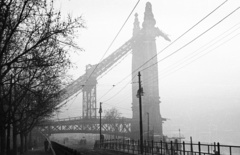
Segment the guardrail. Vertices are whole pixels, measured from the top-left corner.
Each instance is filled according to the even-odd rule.
[[[143,154],[148,155],[240,155],[240,146],[221,145],[218,143],[208,144],[204,144],[199,142],[194,144],[195,143],[177,142],[172,142],[174,141],[167,142],[159,141],[161,142],[148,141],[144,141],[143,146]],[[101,141],[96,141],[94,148],[102,149],[117,150],[115,151],[127,152],[131,154],[139,154],[140,152],[140,145],[139,141],[129,140],[117,139],[113,139],[115,140],[104,140],[100,142]]]

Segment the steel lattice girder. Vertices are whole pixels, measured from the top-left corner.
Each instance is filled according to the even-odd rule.
[[[78,120],[52,121],[45,122],[38,126],[37,125],[37,129],[43,133],[49,134],[60,133],[99,133],[100,128],[99,124],[100,120],[98,119],[80,119]],[[102,133],[105,134],[110,134],[125,135],[131,134],[131,126],[132,120],[130,119],[123,118],[119,119],[102,119]]]

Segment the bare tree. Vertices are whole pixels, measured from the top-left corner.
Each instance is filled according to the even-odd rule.
[[[104,117],[107,121],[108,123],[109,121],[109,126],[111,127],[112,131],[114,134],[114,138],[117,138],[117,134],[119,131],[118,132],[119,126],[119,125],[116,120],[117,118],[118,120],[121,116],[121,114],[118,109],[117,109],[113,107],[114,108],[108,109],[110,110],[105,110],[104,113]]]
[[[69,58],[69,52],[72,47],[81,50],[73,41],[77,30],[84,27],[84,22],[81,17],[73,19],[69,16],[66,20],[61,20],[61,13],[54,10],[53,1],[50,2],[46,0],[1,0],[0,3],[0,132],[1,154],[5,154],[5,143],[7,140],[7,150],[9,154],[9,139],[5,140],[6,134],[10,138],[10,127],[13,131],[13,145],[14,153],[16,154],[17,147],[16,142],[18,134],[26,134],[41,120],[51,115],[59,103],[59,99],[61,87],[62,76],[71,65]]]

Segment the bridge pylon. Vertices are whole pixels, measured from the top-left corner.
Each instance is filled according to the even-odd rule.
[[[132,132],[135,138],[139,138],[139,102],[136,96],[138,89],[138,85],[136,84],[137,80],[137,75],[138,71],[141,71],[142,79],[141,83],[143,88],[144,94],[142,98],[142,108],[143,128],[144,138],[147,134],[148,122],[149,124],[149,130],[154,132],[155,135],[163,135],[162,127],[162,123],[163,119],[160,113],[160,98],[159,94],[158,71],[158,65],[153,65],[157,63],[157,56],[156,58],[157,50],[156,45],[155,38],[160,35],[169,41],[166,35],[161,32],[157,27],[155,27],[156,22],[153,15],[152,11],[152,7],[151,3],[147,2],[145,7],[144,20],[142,24],[142,28],[140,28],[139,22],[137,13],[135,15],[135,19],[133,31],[133,36],[134,40],[132,46],[132,72],[134,72],[132,75],[133,82],[132,87],[132,108],[133,114]],[[149,123],[148,118],[147,113],[149,113]],[[146,67],[148,69],[141,70]],[[143,66],[141,65],[146,64]]]

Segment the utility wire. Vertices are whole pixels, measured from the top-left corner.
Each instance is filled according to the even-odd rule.
[[[230,16],[240,8],[238,7],[226,16],[212,26],[199,35],[189,42],[174,52],[164,58],[149,66],[139,71],[143,71],[157,64],[157,63],[162,61],[166,59],[176,53],[190,44],[206,33],[219,24],[223,21]],[[206,16],[196,24],[187,31],[184,33],[174,41],[174,42],[180,38],[188,32],[194,27],[202,21],[208,16],[211,14],[209,14]],[[145,65],[148,62],[156,56],[158,55],[156,55],[150,59],[138,68],[138,69]],[[212,13],[218,8],[223,5],[226,1],[223,3],[211,12]],[[111,99],[117,95],[118,93],[116,94],[107,100],[105,102]],[[164,50],[171,45],[168,45],[168,46],[158,53],[158,54]],[[121,82],[126,79],[126,77],[121,81],[116,84],[122,83]],[[136,71],[138,71],[136,70],[134,71],[133,71],[131,75]],[[128,74],[127,78],[129,76]],[[122,92],[122,89],[121,90]]]
[[[172,72],[171,72],[166,75],[162,77],[159,77],[162,79],[168,76],[168,75],[173,73],[183,68],[196,61],[202,57],[208,54],[221,46],[227,43],[231,40],[240,35],[239,33],[230,38],[226,41],[224,43],[220,44],[206,53],[205,53],[202,55],[201,55],[195,59],[186,64]]]
[[[103,104],[109,106],[122,109],[130,111],[133,111],[131,109],[125,108],[118,106],[113,105],[106,103]]]
[[[173,69],[174,70],[177,66],[175,65],[179,64],[180,65],[189,60],[190,60],[198,55],[202,53],[220,41],[224,39],[228,36],[230,35],[239,29],[240,29],[240,27],[238,27],[234,30],[227,34],[228,35],[222,36],[225,34],[240,24],[240,23],[235,24],[233,27],[232,27],[218,36],[213,39],[209,42],[203,46],[199,48],[192,53],[182,59],[176,63],[163,69],[162,73],[168,75],[169,73],[169,69]],[[153,80],[158,78],[158,75],[154,77],[148,80]],[[222,38],[218,39],[219,37],[223,36]],[[202,49],[203,47],[204,49],[200,51],[200,49]],[[159,78],[165,77],[167,76],[163,76]],[[166,70],[167,70],[167,72],[163,72]],[[173,71],[170,74],[175,72]],[[222,45],[225,43],[221,44]],[[218,45],[217,48],[219,47]],[[216,49],[215,47],[214,49]],[[201,55],[200,57],[202,57]],[[190,64],[189,62],[188,64]],[[183,68],[182,66],[181,68]],[[198,52],[199,51],[201,52]]]
[[[139,1],[137,2],[132,10],[128,16],[124,23],[121,27],[117,34],[114,38],[111,43],[108,47],[104,54],[100,60],[100,62],[102,61],[106,54],[109,50],[113,44],[114,42],[117,38],[120,33],[127,22],[135,9],[139,3],[140,1],[141,0],[137,0]],[[85,82],[86,83],[90,78],[99,65],[100,63],[98,63],[87,79]],[[80,93],[81,92],[77,93],[77,94],[74,99],[75,101],[75,99]],[[62,105],[60,106],[62,106],[66,104],[68,102],[66,102]]]
[[[133,79],[138,75],[136,75],[131,79],[130,83],[129,81],[126,85],[123,86],[125,87],[121,87],[123,88],[114,95],[108,99],[102,102],[106,102],[112,99],[113,98],[126,88],[132,81],[132,79]]]
[[[181,50],[190,44],[195,41],[203,35],[219,24],[222,22],[238,10],[240,7],[238,7],[230,13],[219,21],[212,26],[196,37],[181,47],[177,50],[165,57],[161,59],[155,63],[154,63],[151,65],[141,70],[142,71],[143,71],[153,66],[166,59],[175,54],[179,51]]]
[[[87,79],[85,83],[89,80],[92,75],[99,65],[105,56],[106,54],[109,50],[120,33],[130,17],[137,6],[139,4],[140,0],[137,1],[139,2],[137,2],[132,10],[128,16],[124,23],[120,29],[117,34],[112,41],[103,55],[99,62],[91,73]]]
[[[162,50],[155,55],[147,61],[144,63],[142,65],[132,72],[133,73],[129,75],[119,82],[117,84],[121,83],[123,81],[129,76],[130,76],[140,68],[146,64],[154,58],[159,54],[161,53],[169,47],[174,43],[184,36],[185,35],[191,30],[199,24],[214,12],[227,2],[229,0],[227,0],[225,1],[212,11],[198,22],[185,32],[181,35],[175,40],[167,46]],[[122,30],[126,23],[137,6],[140,1],[141,0],[139,0],[134,7],[129,15],[120,29],[115,37],[106,51],[100,61],[101,62],[102,60],[105,56],[108,51],[118,36],[119,34]],[[86,82],[87,82],[96,69],[100,63],[99,62],[96,67],[95,67],[93,71],[87,79]],[[115,96],[123,90],[127,85],[126,86],[122,88],[119,92],[109,99],[105,101],[105,102],[109,100]],[[144,69],[144,70],[156,64],[156,63],[152,65]]]
[[[105,94],[101,96],[98,100],[100,100],[110,92],[115,86],[116,85],[112,85],[112,86]]]
[[[123,78],[124,79],[117,83],[117,84],[122,82],[123,81],[128,77],[132,75],[132,74],[136,72],[142,67],[152,60],[153,59],[159,54],[166,50],[168,48],[173,44],[183,37],[185,35],[195,27],[201,23],[203,21],[217,10],[227,2],[229,0],[226,0],[217,7],[215,9],[205,16],[199,21],[191,27],[176,39],[168,45],[163,49],[160,51],[155,55],[151,58],[136,69],[130,74]]]
[[[174,67],[173,69],[176,69],[170,72],[168,72],[164,75],[159,77],[161,79],[163,79],[169,75],[176,72],[181,69],[196,61],[197,60],[213,51],[221,46],[225,44],[239,35],[239,33],[235,35],[224,42],[215,47],[207,52],[199,56],[194,59],[193,59],[186,64],[184,64],[180,67],[178,68]],[[153,80],[158,78],[158,76],[156,76],[150,79],[148,80]],[[201,53],[197,53],[197,55],[202,53],[200,52]],[[193,58],[192,56],[191,58]]]
[[[212,11],[204,17],[190,28],[181,35],[167,46],[151,58],[147,61],[144,63],[130,74],[128,75],[122,80],[115,85],[117,85],[122,82],[128,77],[130,76],[143,66],[153,59],[154,58],[159,54],[166,50],[168,48],[177,41],[185,35],[195,27],[208,17],[217,10],[229,0],[226,0],[217,7]],[[100,61],[101,63],[102,59],[103,59],[110,48],[120,33],[128,20],[139,3],[141,1],[139,0],[138,1],[127,18],[122,26],[113,40],[107,49]],[[87,82],[94,72],[100,63],[98,63],[87,79],[85,83]]]

